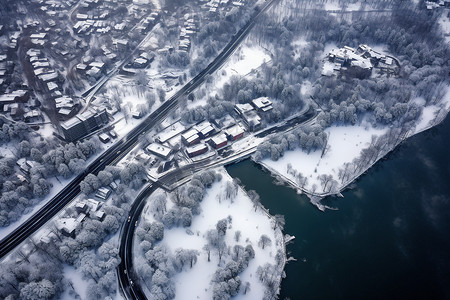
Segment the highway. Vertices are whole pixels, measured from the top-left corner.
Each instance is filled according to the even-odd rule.
[[[210,158],[181,167],[165,174],[154,183],[149,183],[139,194],[134,201],[131,209],[129,213],[129,222],[125,223],[122,228],[119,249],[119,254],[121,258],[121,262],[117,269],[119,282],[122,292],[126,299],[146,299],[144,294],[139,285],[139,280],[133,269],[133,240],[136,221],[138,221],[142,211],[146,203],[146,200],[157,187],[165,187],[170,186],[183,179],[188,178],[197,172],[211,168],[235,163],[248,157],[256,150],[256,146],[228,155],[227,157],[216,157]],[[309,122],[317,116],[317,111],[309,105],[302,115],[298,116],[287,121],[264,130],[257,134],[258,137],[263,137],[272,134],[276,134],[279,132],[288,131],[302,124]]]
[[[225,162],[230,163],[242,159],[242,154],[235,154],[235,160],[228,158],[213,162],[209,160],[199,162],[188,165],[166,174],[155,183],[149,184],[142,190],[136,198],[129,213],[129,218],[122,228],[119,249],[119,254],[121,258],[121,262],[117,269],[119,284],[123,294],[126,299],[146,299],[145,295],[138,283],[139,281],[133,269],[133,241],[135,226],[146,203],[145,199],[162,183],[170,184],[177,180],[179,180],[207,167],[217,166]],[[257,11],[250,21],[236,34],[233,37],[230,43],[226,46],[218,57],[205,69],[166,102],[172,103],[172,99],[177,99],[183,95],[187,95],[202,83],[206,75],[211,74],[221,66],[246,37],[255,24],[256,19],[266,11],[276,0],[272,0],[267,2],[263,9]],[[306,118],[311,117],[309,113]],[[248,153],[252,153],[256,148]],[[171,104],[168,108],[172,108]]]
[[[263,8],[255,13],[251,20],[240,30],[235,34],[230,42],[214,60],[207,67],[184,86],[150,115],[139,125],[134,128],[124,137],[118,141],[108,149],[86,168],[84,172],[78,175],[43,207],[4,238],[0,242],[0,259],[1,259],[40,228],[78,195],[80,191],[79,185],[88,173],[97,174],[107,166],[119,160],[127,154],[139,141],[139,137],[163,120],[170,111],[177,106],[180,98],[186,96],[202,83],[207,75],[212,73],[222,66],[222,65],[232,54],[244,39],[255,24],[256,19],[268,9],[276,0],[267,1]]]

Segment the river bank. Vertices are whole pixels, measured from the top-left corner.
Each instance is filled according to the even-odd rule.
[[[280,299],[362,299],[396,299],[447,299],[450,295],[450,259],[447,254],[450,249],[450,243],[447,238],[450,227],[450,160],[448,156],[450,129],[450,120],[446,119],[441,125],[409,138],[363,176],[359,177],[356,184],[343,192],[344,198],[326,198],[322,203],[340,209],[323,213],[311,206],[308,198],[289,187],[273,184],[274,178],[250,160],[227,167],[230,176],[239,178],[247,190],[254,189],[260,194],[262,203],[273,214],[283,214],[286,220],[285,231],[296,236],[295,242],[287,246],[288,255],[298,258],[298,262],[289,262],[286,267],[286,278],[282,281]]]
[[[421,115],[412,128],[390,128],[384,127],[376,128],[367,123],[351,126],[333,126],[325,130],[328,137],[327,145],[324,149],[308,153],[298,149],[291,151],[287,151],[276,162],[269,158],[259,161],[255,161],[279,180],[284,182],[293,188],[299,193],[305,193],[316,207],[323,211],[328,208],[320,202],[325,197],[334,195],[341,196],[345,189],[382,159],[394,150],[407,139],[436,126],[444,121],[450,110],[450,88],[447,88],[444,97],[437,103],[423,107]],[[423,100],[418,98],[411,101],[424,106]]]

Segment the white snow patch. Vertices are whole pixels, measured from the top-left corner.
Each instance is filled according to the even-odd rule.
[[[292,44],[294,48],[294,59],[296,59],[300,57],[300,52],[304,49],[309,45],[309,43],[304,36],[302,36],[293,41]]]
[[[436,115],[436,114],[440,109],[440,107],[435,105],[430,105],[432,106],[427,106],[423,108],[422,113],[416,126],[414,134],[418,133],[428,128],[435,119]]]
[[[329,11],[342,10],[343,8],[339,3],[338,1],[331,1],[333,2],[329,2],[325,3],[325,5],[324,9],[327,11]],[[360,9],[361,5],[361,3],[350,3],[352,4],[345,5],[345,11],[355,11]]]
[[[302,81],[300,92],[303,97],[311,95],[313,90],[313,86],[311,82],[309,81],[304,81],[303,83]]]
[[[164,231],[164,238],[162,242],[173,252],[178,248],[198,250],[200,254],[197,262],[192,269],[189,268],[175,275],[174,280],[176,288],[176,299],[212,299],[212,291],[210,283],[214,273],[217,269],[219,261],[216,251],[211,251],[211,262],[207,261],[207,254],[202,248],[207,243],[205,236],[207,231],[216,227],[216,222],[231,215],[232,221],[226,233],[225,240],[226,244],[232,247],[237,244],[244,246],[250,243],[255,251],[255,257],[244,272],[239,275],[243,284],[250,281],[251,289],[246,295],[238,294],[234,299],[262,299],[264,295],[264,287],[256,275],[257,268],[267,263],[276,264],[275,257],[277,250],[283,250],[282,231],[275,231],[272,227],[271,220],[265,212],[259,209],[255,212],[254,206],[244,191],[240,187],[237,195],[232,202],[224,197],[227,181],[231,183],[232,179],[223,168],[218,170],[223,175],[222,180],[213,184],[211,188],[207,189],[203,200],[200,205],[202,213],[194,217],[191,225],[188,229],[194,234],[189,236],[184,228],[176,228]],[[266,234],[271,240],[272,244],[264,249],[258,246],[258,240],[262,234]],[[154,221],[149,209],[145,208],[144,218],[149,221]],[[242,232],[239,242],[234,240],[235,233],[238,229]],[[154,192],[155,197],[161,192]],[[222,261],[230,259],[226,256]]]
[[[338,180],[338,171],[345,163],[349,163],[360,155],[361,150],[368,147],[373,136],[380,136],[386,133],[388,129],[379,129],[371,127],[355,126],[333,126],[324,131],[329,135],[328,145],[330,148],[321,159],[321,151],[317,151],[309,153],[304,152],[300,149],[292,151],[286,151],[284,155],[277,161],[266,159],[262,161],[263,165],[267,166],[281,175],[296,183],[296,178],[292,175],[287,173],[287,167],[290,163],[293,169],[299,171],[304,176],[308,178],[308,181],[304,188],[310,192],[314,183],[318,188],[316,192],[322,192],[321,185],[318,176],[323,174],[332,175],[334,180]]]
[[[253,70],[259,68],[264,62],[268,62],[270,60],[270,56],[261,48],[256,46],[243,46],[238,49],[233,55],[229,61],[216,73],[223,74],[216,84],[218,89],[222,87],[229,80],[232,75],[239,75],[243,76],[248,74]]]
[[[73,267],[68,265],[64,265],[63,273],[65,278],[71,283],[75,291],[81,298],[82,299],[86,299],[86,293],[88,285],[88,282],[82,278],[82,274]],[[76,298],[72,296],[67,293],[64,293],[62,298],[63,300],[76,299]]]
[[[416,127],[414,131],[411,135],[419,133],[433,126],[437,125],[436,122],[439,123],[443,116],[447,114],[450,109],[450,86],[445,86],[445,93],[442,99],[436,104],[430,105],[423,107],[421,115],[416,123]],[[420,106],[425,106],[425,100],[421,98],[417,98],[412,101]]]
[[[328,61],[325,61],[323,66],[322,75],[329,76],[333,75],[334,74],[334,70],[335,64],[327,60]]]
[[[338,2],[332,1],[334,2],[329,2],[325,3],[325,5],[324,9],[327,11],[337,10],[341,10],[341,7],[340,7]]]
[[[326,43],[324,47],[323,56],[324,57],[326,57],[332,49],[338,48],[336,47],[338,46],[334,43]]]
[[[444,34],[446,43],[449,44],[450,42],[450,18],[447,13],[448,11],[446,10],[442,10],[445,12],[443,12],[438,20],[438,22],[441,26],[443,33]]]

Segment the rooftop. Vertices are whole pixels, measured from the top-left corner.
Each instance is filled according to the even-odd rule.
[[[156,155],[161,156],[165,158],[169,156],[171,154],[172,150],[172,149],[156,143],[153,143],[146,147],[148,151]]]
[[[79,119],[75,117],[76,118],[72,118],[62,123],[61,122],[61,127],[65,129],[71,128],[72,127],[81,123],[81,119],[80,121]]]
[[[225,134],[224,133],[220,133],[222,134],[217,135],[212,138],[211,139],[212,142],[216,145],[223,144],[221,143],[227,142],[227,138]]]

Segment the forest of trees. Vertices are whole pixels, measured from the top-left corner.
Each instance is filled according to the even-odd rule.
[[[254,246],[247,240],[241,240],[241,234],[239,230],[235,231],[233,238],[236,244],[230,244],[228,235],[233,223],[233,216],[217,220],[215,227],[206,231],[203,235],[205,242],[201,250],[179,248],[172,250],[164,242],[164,231],[179,227],[185,227],[187,234],[195,234],[189,230],[192,217],[200,214],[199,205],[204,196],[205,189],[215,182],[221,180],[221,174],[213,171],[206,171],[194,176],[191,181],[170,196],[165,193],[158,194],[152,197],[147,213],[151,213],[155,220],[154,222],[143,221],[139,224],[136,233],[143,254],[137,257],[136,270],[142,280],[149,287],[151,299],[173,299],[175,295],[175,285],[172,278],[177,274],[192,268],[199,258],[200,252],[205,254],[207,262],[217,264],[218,267],[213,276],[210,283],[213,299],[229,299],[239,293],[244,294],[248,293],[251,288],[249,282],[242,282],[240,275],[248,266],[250,262],[255,256]],[[228,201],[233,202],[238,193],[238,182],[229,180],[224,186],[224,190],[218,197],[218,201]],[[271,299],[278,294],[278,282],[271,285],[264,283],[270,280],[264,275],[259,275],[267,289],[266,295],[273,295]],[[263,233],[259,238],[257,245],[262,249],[271,245],[273,241]],[[284,257],[281,250],[276,253],[277,264],[282,265]],[[258,207],[259,198],[255,192],[250,191],[249,195]],[[280,268],[274,268],[273,278],[280,278]],[[167,210],[169,198],[174,203],[173,208]],[[280,222],[278,224],[282,226],[283,222],[279,217]]]
[[[369,1],[379,9],[393,9],[390,13],[365,14],[356,10],[350,18],[336,17],[320,10],[306,10],[307,1],[284,1],[276,7],[276,13],[269,14],[256,25],[249,40],[273,51],[272,61],[262,65],[256,76],[249,78],[233,77],[214,98],[209,99],[207,105],[184,111],[181,117],[185,123],[194,123],[205,119],[217,120],[233,112],[234,103],[248,103],[258,97],[270,97],[274,102],[274,109],[263,121],[270,123],[281,121],[301,110],[309,99],[303,99],[300,93],[302,83],[308,81],[314,84],[311,97],[322,109],[313,126],[302,126],[267,140],[258,147],[254,157],[258,161],[268,157],[277,160],[287,151],[299,148],[307,152],[325,149],[327,144],[326,128],[332,125],[354,125],[366,119],[375,126],[393,126],[385,136],[372,139],[371,146],[364,150],[359,157],[339,170],[339,178],[334,179],[324,174],[320,176],[324,192],[334,190],[337,180],[345,183],[401,141],[421,112],[421,107],[409,100],[421,96],[427,104],[436,104],[441,99],[443,88],[448,82],[450,52],[438,25],[439,11],[427,11],[422,0],[417,7],[410,1]],[[49,243],[29,241],[32,252],[16,251],[14,259],[0,265],[0,299],[52,299],[58,297],[68,285],[63,278],[64,263],[77,268],[89,283],[87,299],[100,299],[116,292],[116,268],[120,261],[116,245],[108,239],[118,231],[121,223],[126,222],[134,189],[142,186],[144,171],[141,165],[131,164],[125,168],[109,167],[97,175],[89,174],[79,187],[86,196],[115,180],[120,182],[110,204],[103,206],[106,216],[103,222],[88,218],[77,228],[75,238],[62,236],[55,228],[51,228],[56,238]],[[0,158],[0,226],[6,226],[17,219],[51,191],[50,178],[67,179],[85,169],[86,160],[99,150],[100,145],[96,139],[62,145],[51,140],[36,137],[26,124],[19,122],[9,124],[0,119],[0,146],[13,150],[12,156],[3,154]],[[179,189],[173,196],[174,207],[167,209],[167,198],[156,197],[150,206],[156,221],[140,223],[136,231],[143,257],[136,265],[137,271],[151,287],[150,294],[152,299],[171,299],[176,295],[172,278],[177,273],[193,267],[199,255],[198,251],[190,249],[176,249],[173,253],[160,243],[164,236],[164,230],[177,227],[188,228],[199,211],[199,205],[207,188],[220,179],[220,173],[204,172],[194,176],[190,183]],[[321,64],[326,43],[334,43],[338,47],[347,46],[356,47],[360,44],[386,45],[391,55],[399,59],[402,67],[399,76],[360,79],[337,77],[321,77]],[[252,245],[228,247],[224,238],[232,221],[231,217],[217,221],[216,228],[207,231],[204,249],[210,261],[212,253],[217,254],[220,263],[226,255],[231,259],[221,265],[212,278],[213,295],[215,299],[228,299],[240,291],[244,294],[251,289],[249,283],[241,282],[239,275],[254,257],[255,253]],[[165,66],[189,67],[191,75],[195,75],[211,61],[229,40],[232,34],[249,19],[251,11],[233,9],[201,27],[192,43],[202,48],[192,62],[187,55],[177,51],[168,54],[162,61]],[[267,288],[265,297],[272,300],[278,283],[274,265],[266,264],[258,269],[257,275]],[[17,178],[19,158],[34,162],[24,182]],[[294,40],[300,36],[304,36],[309,43],[298,55],[294,55]],[[148,98],[150,108],[157,96],[164,101],[166,94],[161,88],[157,94],[146,95],[143,88],[140,93]],[[263,249],[272,243],[268,237],[261,235],[257,245]],[[300,185],[306,183],[305,177],[291,169]],[[177,32],[161,28],[162,35],[176,36]],[[235,190],[231,184],[227,189],[227,197],[232,198]],[[181,0],[170,0],[168,5],[185,5]],[[146,81],[138,75],[136,79],[144,86]],[[120,97],[111,100],[120,104]],[[237,232],[234,239],[239,240]]]
[[[136,264],[136,271],[150,287],[150,297],[153,299],[173,299],[175,296],[174,284],[172,278],[175,274],[192,267],[197,262],[197,258],[200,253],[196,250],[178,248],[172,253],[164,244],[158,243],[164,238],[164,230],[176,227],[190,227],[193,216],[199,214],[199,205],[204,196],[205,189],[209,187],[216,181],[221,181],[221,174],[211,171],[204,171],[193,176],[190,182],[176,190],[173,195],[171,200],[175,204],[171,209],[167,210],[167,199],[164,194],[160,194],[154,197],[150,205],[150,210],[153,216],[156,221],[152,222],[144,221],[140,222],[136,230],[136,235],[143,253],[143,257],[136,258],[142,263]]]
[[[96,137],[78,142],[61,145],[56,140],[49,138],[45,139],[37,135],[24,123],[19,122],[12,124],[3,123],[0,132],[0,146],[5,146],[15,150],[11,152],[13,156],[0,156],[0,226],[7,226],[31,210],[32,206],[36,204],[49,194],[52,185],[49,180],[53,177],[60,179],[66,179],[84,170],[87,160],[100,149],[100,143]],[[33,162],[27,173],[19,172],[18,162],[24,160]],[[23,176],[24,180],[18,177]]]
[[[377,4],[383,8],[392,8],[392,14],[372,14],[352,19],[340,18],[319,10],[303,13],[301,22],[298,22],[298,13],[306,7],[306,3],[300,2],[285,4],[289,7],[296,7],[296,10],[283,11],[285,17],[266,18],[258,27],[253,36],[254,41],[275,51],[272,66],[263,65],[261,76],[252,83],[256,85],[258,81],[268,82],[265,88],[269,96],[278,99],[270,83],[279,78],[294,88],[294,95],[299,94],[298,84],[306,80],[314,83],[312,97],[322,110],[317,117],[315,132],[317,141],[312,135],[300,135],[301,130],[275,137],[261,144],[254,157],[258,160],[269,157],[276,161],[285,151],[300,148],[308,152],[312,150],[320,149],[326,145],[323,130],[332,125],[353,125],[367,119],[374,126],[394,126],[404,131],[413,127],[421,112],[421,107],[410,99],[421,97],[429,104],[435,104],[442,98],[450,70],[449,60],[450,52],[437,23],[439,12],[431,12],[406,3],[396,3],[387,1]],[[360,44],[376,45],[383,44],[387,46],[391,54],[397,57],[401,64],[400,76],[361,79],[336,77],[322,77],[320,67],[325,43],[334,43],[339,47],[347,46],[356,47]],[[237,80],[232,84],[224,86],[224,93],[234,99],[244,99],[237,96],[237,91],[242,94],[242,84]],[[297,56],[293,54],[294,49],[293,42],[295,38],[305,34],[309,43]],[[250,88],[250,92],[245,92],[251,99],[260,88]],[[296,112],[295,106],[288,106],[290,113]],[[276,8],[281,11],[282,6]]]
[[[273,160],[277,160],[288,150],[293,150],[299,148],[309,153],[310,151],[321,150],[326,146],[327,140],[327,135],[323,132],[323,128],[319,125],[308,126],[300,126],[289,132],[273,136],[259,145],[253,157],[257,162],[265,158],[269,157]]]

